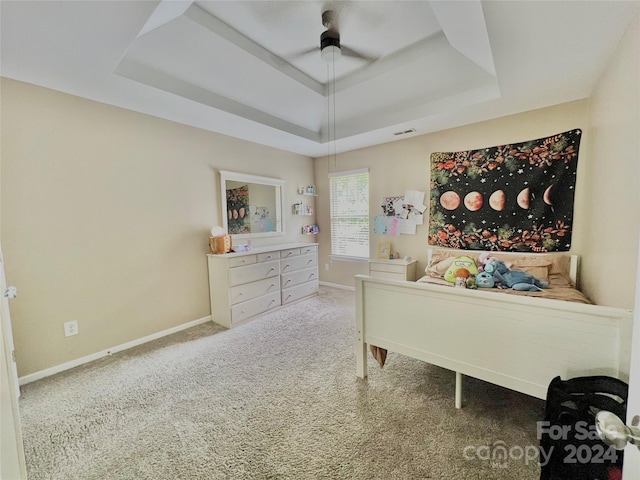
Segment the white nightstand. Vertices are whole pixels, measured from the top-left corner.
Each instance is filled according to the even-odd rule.
[[[374,277],[406,281],[415,281],[416,260],[408,262],[403,259],[394,259],[390,260],[382,259],[369,259],[369,275]]]

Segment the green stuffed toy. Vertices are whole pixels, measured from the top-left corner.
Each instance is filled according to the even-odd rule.
[[[475,262],[471,257],[467,256],[457,256],[452,262],[450,266],[444,274],[444,278],[446,281],[455,285],[456,283],[456,271],[459,269],[465,269],[473,276],[477,275],[479,272]]]

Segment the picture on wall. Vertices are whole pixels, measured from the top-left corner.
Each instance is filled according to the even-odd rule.
[[[552,136],[525,142],[465,151],[432,154],[430,166],[430,204],[428,244],[456,249],[539,252],[564,251],[570,250],[574,208],[574,197],[581,130],[576,129]]]
[[[251,233],[249,202],[249,198],[248,185],[244,185],[236,188],[226,190],[228,215],[228,231],[229,235]]]

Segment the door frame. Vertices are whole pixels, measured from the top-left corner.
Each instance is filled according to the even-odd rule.
[[[638,256],[633,322],[630,351],[630,357],[629,390],[627,402],[627,413],[626,424],[630,425],[633,417],[640,414],[640,241],[638,247]],[[623,471],[623,480],[636,480],[640,478],[640,451],[635,445],[628,444],[625,450],[625,457]]]
[[[15,478],[18,474],[20,479],[27,479],[27,474],[20,415],[18,401],[20,393],[19,383],[14,353],[14,347],[8,301],[6,294],[7,289],[1,245],[0,243],[0,295],[2,295],[2,307],[0,311],[0,377],[2,377],[2,392],[0,392],[0,411],[1,419],[0,442],[2,446],[0,453],[0,477],[9,478]]]

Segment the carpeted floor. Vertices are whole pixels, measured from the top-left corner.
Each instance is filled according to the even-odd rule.
[[[355,377],[354,332],[354,292],[321,286],[320,296],[278,310],[231,331],[208,323],[22,387],[21,410],[29,479],[154,479],[486,479],[532,480],[538,478],[536,423],[543,415],[544,401],[466,377],[463,410],[454,409],[455,373],[391,353],[383,370],[371,358],[368,381]]]

